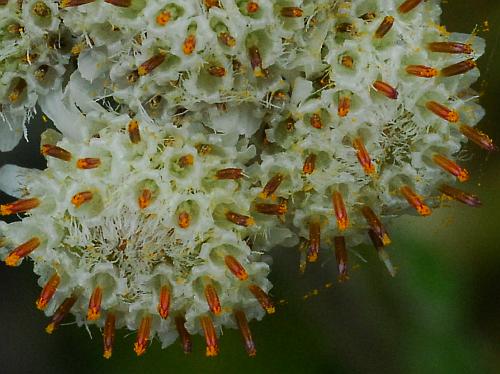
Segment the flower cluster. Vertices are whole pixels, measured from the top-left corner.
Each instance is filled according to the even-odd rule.
[[[269,293],[267,251],[276,246],[300,246],[302,271],[332,246],[336,256],[340,281],[348,279],[348,248],[371,240],[392,276],[395,271],[384,248],[392,242],[385,226],[389,219],[410,211],[426,217],[446,196],[472,206],[480,206],[479,198],[452,186],[469,178],[468,171],[455,161],[462,143],[468,139],[489,151],[496,149],[489,137],[474,127],[484,115],[470,86],[480,76],[475,62],[484,52],[484,42],[476,35],[450,34],[439,24],[440,8],[438,0],[281,0],[277,2],[237,0],[76,0],[19,2],[0,0],[0,116],[1,150],[7,150],[17,144],[24,125],[38,105],[59,131],[47,130],[42,137],[41,153],[47,158],[47,170],[39,171],[8,165],[0,169],[0,188],[20,200],[0,205],[0,215],[27,214],[21,221],[0,225],[0,253],[7,265],[15,266],[30,257],[43,288],[36,306],[53,318],[46,331],[52,332],[70,312],[80,325],[95,324],[103,330],[105,357],[111,357],[115,328],[138,330],[134,349],[139,356],[155,336],[167,347],[179,336],[185,353],[191,350],[190,334],[203,333],[208,357],[218,354],[217,338],[223,326],[240,328],[249,356],[256,352],[248,321],[275,311]]]

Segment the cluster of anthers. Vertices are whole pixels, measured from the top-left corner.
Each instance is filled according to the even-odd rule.
[[[104,357],[111,357],[116,327],[137,331],[134,351],[141,356],[155,336],[166,347],[179,337],[185,353],[192,351],[191,334],[205,335],[207,356],[217,355],[221,327],[239,327],[249,356],[257,354],[248,322],[275,311],[269,293],[267,252],[276,246],[299,246],[301,271],[333,246],[341,282],[349,278],[348,249],[370,240],[392,276],[396,273],[385,248],[392,242],[385,226],[390,218],[412,211],[426,217],[448,197],[474,207],[481,205],[477,197],[452,185],[470,179],[467,170],[457,162],[462,143],[468,139],[488,151],[497,149],[489,137],[474,127],[484,114],[470,85],[479,77],[476,61],[484,50],[483,41],[475,35],[449,34],[439,23],[439,0],[294,0],[266,1],[230,0],[109,0],[15,1],[0,0],[0,148],[5,151],[16,145],[37,104],[60,132],[50,129],[42,135],[41,152],[47,159],[47,168],[42,171],[7,165],[0,169],[0,188],[19,200],[0,205],[1,216],[25,214],[20,221],[0,224],[0,254],[8,266],[17,266],[30,257],[43,290],[35,305],[53,319],[46,328],[50,334],[72,313],[79,325],[95,325],[103,330]]]

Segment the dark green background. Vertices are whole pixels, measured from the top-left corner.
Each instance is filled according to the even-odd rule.
[[[0,373],[78,373],[221,372],[356,373],[489,373],[500,372],[500,200],[497,196],[500,185],[500,157],[471,147],[475,153],[468,166],[474,178],[466,187],[480,195],[485,205],[479,210],[452,204],[453,208],[436,211],[431,218],[403,217],[390,227],[394,243],[389,251],[400,272],[395,279],[390,278],[370,247],[358,249],[370,262],[353,270],[351,280],[328,289],[323,285],[335,281],[336,271],[332,260],[309,268],[304,278],[297,271],[298,253],[291,249],[275,250],[271,279],[275,285],[273,298],[287,302],[278,307],[276,314],[251,325],[258,350],[257,358],[246,358],[238,331],[226,330],[220,340],[221,354],[215,359],[204,358],[204,344],[200,336],[194,339],[194,353],[185,357],[177,343],[163,351],[156,340],[143,357],[136,358],[132,348],[135,335],[118,334],[115,352],[110,362],[101,358],[101,336],[95,328],[91,340],[85,329],[66,325],[50,337],[43,331],[47,321],[35,308],[34,301],[40,293],[29,264],[11,270],[2,265],[0,271]],[[482,92],[481,102],[488,114],[480,127],[500,141],[500,128],[496,120],[500,117],[500,5],[498,0],[456,0],[444,5],[444,22],[451,31],[471,32],[475,25],[488,21],[490,30],[479,34],[487,39],[487,53],[480,61],[482,76],[477,88]],[[0,155],[0,165],[10,161],[24,166],[44,166],[36,154],[37,139],[44,125],[38,123],[32,128],[30,145],[23,143],[12,152]],[[318,288],[319,294],[304,300],[303,296]]]

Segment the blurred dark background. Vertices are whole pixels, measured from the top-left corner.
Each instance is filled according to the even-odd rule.
[[[500,156],[471,148],[474,156],[467,165],[473,176],[467,187],[481,196],[484,206],[476,210],[453,204],[452,208],[435,211],[431,218],[403,217],[390,227],[394,245],[388,250],[399,271],[395,279],[391,278],[378,260],[372,248],[362,247],[358,250],[369,261],[354,268],[349,282],[342,284],[336,282],[335,262],[331,260],[310,267],[303,278],[298,273],[298,253],[291,249],[275,249],[271,279],[275,286],[272,295],[279,304],[276,314],[251,325],[258,350],[257,358],[246,358],[238,331],[226,330],[220,340],[221,354],[215,359],[204,358],[204,343],[200,336],[194,339],[194,353],[185,357],[177,343],[163,351],[156,340],[143,357],[136,358],[132,348],[135,336],[118,333],[114,356],[108,362],[101,357],[101,335],[92,328],[93,340],[85,329],[67,325],[50,337],[44,331],[47,320],[35,307],[34,302],[40,292],[29,264],[13,269],[0,265],[0,322],[1,330],[0,351],[1,373],[71,373],[220,372],[357,373],[500,373],[500,200],[497,196],[500,185]],[[444,4],[444,22],[450,31],[472,32],[478,24],[479,35],[487,39],[487,51],[480,61],[482,76],[476,87],[482,94],[481,103],[488,112],[480,126],[500,143],[500,128],[497,123],[500,113],[500,54],[498,50],[500,38],[500,3],[496,0],[457,0]],[[29,145],[24,141],[12,152],[0,154],[0,165],[7,163],[43,168],[45,163],[37,154],[39,134],[47,125],[38,120],[31,128]]]

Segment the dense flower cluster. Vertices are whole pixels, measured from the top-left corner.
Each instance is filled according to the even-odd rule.
[[[440,8],[438,0],[318,0],[249,1],[245,0],[120,0],[0,1],[0,150],[15,147],[37,103],[59,131],[47,130],[42,137],[41,153],[48,159],[47,170],[39,171],[8,165],[0,169],[0,188],[19,200],[0,206],[1,215],[28,213],[21,221],[0,225],[1,254],[8,265],[16,266],[29,256],[43,288],[36,305],[53,319],[46,330],[51,333],[70,312],[81,325],[95,324],[103,329],[105,358],[112,354],[115,327],[138,331],[134,350],[140,356],[155,335],[166,347],[179,336],[184,350],[191,351],[190,334],[204,333],[209,357],[218,353],[217,337],[223,326],[240,328],[249,356],[256,352],[247,321],[275,311],[271,300],[267,251],[278,245],[300,247],[302,269],[333,246],[341,280],[348,279],[348,248],[371,240],[391,274],[395,271],[384,248],[392,242],[384,224],[391,218],[413,210],[426,217],[445,195],[474,207],[481,204],[478,198],[451,185],[469,179],[468,171],[454,161],[462,143],[468,139],[488,150],[496,149],[491,139],[474,127],[484,115],[470,86],[480,76],[475,62],[484,52],[483,40],[474,35],[450,34],[439,24]]]

